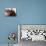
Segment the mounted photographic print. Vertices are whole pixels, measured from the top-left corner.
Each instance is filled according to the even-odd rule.
[[[46,41],[46,25],[28,25],[24,24],[26,25],[18,25],[18,28],[19,32],[17,32],[21,34],[18,36],[19,38],[19,41],[24,40],[25,38],[25,40],[38,41]],[[19,36],[20,36],[21,37],[19,37]]]
[[[16,16],[16,8],[5,8],[5,14],[4,12],[5,16]]]

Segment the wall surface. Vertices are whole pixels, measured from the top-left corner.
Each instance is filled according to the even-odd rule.
[[[0,0],[0,44],[7,44],[8,43],[8,39],[7,39],[9,32],[16,32],[16,35],[18,31],[17,28],[17,24],[46,24],[46,0]],[[17,16],[15,17],[5,17],[4,12],[3,10],[5,10],[3,9],[8,7],[16,7],[17,11]],[[17,44],[17,40],[16,38],[16,42]]]

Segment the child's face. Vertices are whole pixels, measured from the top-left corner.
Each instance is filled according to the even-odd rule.
[[[6,10],[5,13],[6,16],[9,16],[10,14],[10,10]]]

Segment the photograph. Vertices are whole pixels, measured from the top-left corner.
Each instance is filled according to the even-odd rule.
[[[5,16],[16,16],[16,8],[5,8],[5,14],[4,12]]]
[[[18,27],[18,40],[20,44],[20,46],[27,46],[25,45],[31,46],[33,42],[34,45],[34,43],[38,44],[40,42],[41,43],[42,42],[46,42],[46,25],[38,25],[34,24],[36,25],[32,24],[19,24]]]

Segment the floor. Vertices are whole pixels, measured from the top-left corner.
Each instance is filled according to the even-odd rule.
[[[0,46],[8,46],[8,44],[0,44]],[[18,44],[14,44],[16,45],[9,45],[12,46],[18,46]]]
[[[34,41],[32,42],[31,40],[25,41],[26,40],[21,40],[20,42],[20,46],[46,46],[46,42],[44,41]]]
[[[46,42],[44,41],[36,41],[32,42],[31,40],[25,41],[26,40],[21,40],[19,44],[20,45],[16,44],[13,46],[46,46]],[[0,46],[9,46],[6,44],[0,44]],[[11,45],[10,44],[10,46],[11,46]]]

